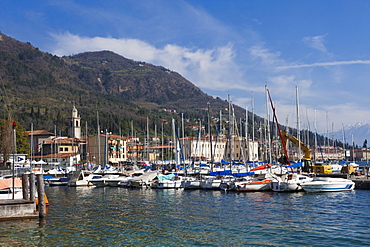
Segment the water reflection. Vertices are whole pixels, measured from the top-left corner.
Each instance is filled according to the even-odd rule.
[[[369,239],[367,232],[367,225],[370,219],[366,213],[370,208],[370,191],[356,191],[348,193],[323,193],[313,194],[297,192],[293,193],[258,192],[250,193],[225,193],[224,191],[188,190],[164,190],[113,188],[85,188],[51,187],[46,189],[51,204],[46,220],[10,221],[0,222],[0,245],[11,246],[97,246],[160,246],[237,245],[269,245],[273,246],[290,245],[314,245],[320,243],[325,246],[365,245]],[[347,232],[345,239],[341,238],[339,232]]]

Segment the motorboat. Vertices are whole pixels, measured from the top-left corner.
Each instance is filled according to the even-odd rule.
[[[272,179],[267,179],[261,180],[254,178],[249,177],[230,183],[228,188],[224,190],[230,190],[240,192],[245,192],[262,191],[266,191],[271,190],[270,184],[271,180]],[[222,189],[222,186],[219,187]]]
[[[13,195],[14,195],[14,199],[22,199],[23,197],[22,186],[22,182],[21,178],[14,178],[14,186],[13,185],[13,179],[11,178],[8,178],[4,179],[0,179],[0,200],[9,199],[13,199]],[[13,188],[14,187],[14,191]]]
[[[48,184],[46,185],[53,186],[67,186],[68,184],[69,179],[70,181],[70,177],[62,177],[58,178],[50,176],[51,177],[47,176],[44,176],[44,181]]]
[[[136,173],[131,174],[131,176],[123,177],[115,179],[115,180],[120,180],[118,179],[122,180],[118,182],[118,186],[120,187],[124,187],[143,188],[149,188],[153,182],[153,181],[157,176],[158,172],[156,171],[150,171],[152,170],[144,172]],[[114,181],[114,179],[112,180],[109,181]]]
[[[108,186],[108,181],[111,179],[115,179],[119,177],[120,176],[116,174],[112,174],[104,175],[103,176],[99,174],[92,177],[93,178],[89,180],[90,183],[95,186],[100,187]]]
[[[222,177],[206,176],[200,181],[200,185],[202,189],[211,190],[218,190],[220,189],[220,185],[224,182],[225,182],[225,178]]]
[[[246,173],[246,176],[240,176],[241,174],[237,177],[232,180],[228,182],[224,182],[220,185],[220,189],[227,191],[228,190],[240,192],[257,191],[266,191],[271,190],[270,182],[273,180],[272,175],[268,173],[269,174],[258,174],[257,177],[253,172],[248,173],[250,174]]]
[[[309,192],[330,192],[345,191],[349,191],[354,190],[355,186],[355,183],[351,180],[342,178],[322,177],[315,177],[311,180],[313,181],[309,181],[301,182],[300,185],[304,191]]]
[[[74,172],[73,172],[69,181],[67,185],[71,187],[84,186],[92,186],[92,184],[90,181],[90,180],[100,178],[103,176],[92,173],[89,173],[83,170],[79,170]]]
[[[23,194],[22,179],[20,178],[7,178],[5,179],[0,179],[0,200],[5,200],[22,199],[24,198]],[[49,202],[48,198],[44,192],[44,197],[45,205],[49,207]],[[35,191],[35,196],[36,205],[38,205],[38,193],[39,192]],[[14,181],[14,185],[13,187],[13,183]]]
[[[201,186],[201,179],[194,177],[184,177],[182,181],[182,187],[184,187],[184,189],[199,189],[203,188]]]
[[[158,175],[157,177],[151,185],[151,188],[160,189],[180,189],[184,188],[183,185],[182,181],[182,177],[172,173],[173,174],[163,175]]]
[[[313,178],[306,175],[294,173],[288,173],[280,176],[274,176],[274,178],[271,182],[271,189],[274,191],[279,192],[298,191],[302,191],[303,189],[300,185],[300,184],[305,182],[312,181]]]
[[[110,178],[105,180],[105,181],[107,185],[108,186],[112,187],[116,187],[120,185],[122,183],[127,182],[129,178],[126,176],[117,176],[119,177]]]

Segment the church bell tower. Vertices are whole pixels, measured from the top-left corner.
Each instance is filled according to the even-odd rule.
[[[72,114],[72,118],[69,119],[70,124],[68,132],[69,137],[74,138],[81,138],[81,119],[75,106],[73,106]]]

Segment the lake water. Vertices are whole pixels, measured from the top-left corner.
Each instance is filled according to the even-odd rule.
[[[348,246],[370,246],[370,191],[355,190],[351,192],[317,193],[306,193],[302,192],[286,193],[267,192],[237,193],[219,191],[189,190],[168,190],[113,188],[89,188],[45,187],[50,203],[46,219],[7,221],[0,222],[0,246],[7,246]]]

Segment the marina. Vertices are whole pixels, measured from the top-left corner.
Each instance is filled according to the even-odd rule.
[[[366,190],[359,190],[340,192],[315,193],[295,192],[290,193],[264,192],[240,193],[210,190],[167,190],[137,189],[117,187],[72,187],[63,186],[45,188],[51,204],[46,218],[23,221],[0,221],[0,245],[9,246],[170,246],[367,246],[370,239],[367,226],[370,218],[367,213],[370,209],[370,192]]]
[[[0,246],[288,246],[370,246],[369,226],[370,220],[370,146],[370,115],[367,78],[370,63],[368,39],[369,1],[325,1],[180,1],[34,1],[21,1],[5,1],[1,8],[0,57],[1,108],[0,125]]]

